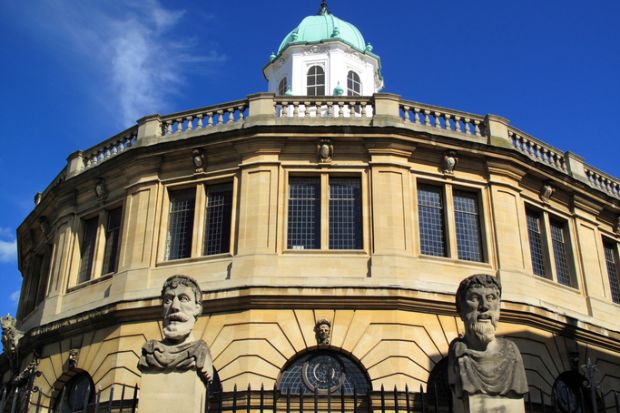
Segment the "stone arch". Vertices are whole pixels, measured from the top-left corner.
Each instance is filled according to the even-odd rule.
[[[56,382],[53,387],[50,406],[52,407],[51,411],[61,413],[69,413],[82,411],[85,403],[89,404],[94,403],[96,391],[93,379],[87,371],[81,369],[75,368],[64,373]]]

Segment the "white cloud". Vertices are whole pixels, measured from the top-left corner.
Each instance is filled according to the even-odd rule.
[[[10,241],[6,241],[0,240],[0,262],[12,262],[16,260],[17,254],[17,244],[16,240]]]
[[[20,291],[19,290],[15,290],[17,291],[13,291],[10,295],[9,298],[12,303],[17,303],[19,299],[20,293]]]
[[[123,2],[45,2],[47,14],[38,9],[37,24],[49,31],[53,36],[61,36],[61,44],[54,43],[54,47],[62,48],[67,53],[77,53],[79,64],[91,65],[88,70],[98,71],[103,80],[92,78],[93,95],[104,95],[109,107],[114,107],[124,127],[134,124],[137,119],[147,114],[166,112],[171,97],[181,92],[179,88],[186,84],[187,76],[192,67],[187,63],[215,64],[225,61],[226,57],[213,50],[205,54],[199,48],[199,42],[178,33],[182,27],[182,21],[191,17],[183,10],[175,10],[164,7],[156,0],[129,1]]]

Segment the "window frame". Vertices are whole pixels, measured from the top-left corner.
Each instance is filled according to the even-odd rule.
[[[190,182],[174,183],[164,186],[164,195],[162,200],[160,232],[159,239],[160,247],[157,256],[157,265],[169,265],[182,262],[204,259],[214,259],[233,256],[236,239],[236,226],[238,179],[237,174],[226,174],[228,175]],[[169,259],[167,255],[167,249],[170,205],[170,191],[195,190],[195,198],[191,246],[189,256],[181,258]],[[230,223],[228,248],[225,252],[206,255],[204,253],[206,237],[208,188],[221,185],[229,185],[231,194],[230,199]]]
[[[278,95],[280,96],[284,96],[286,93],[288,89],[288,80],[287,76],[285,76],[279,81],[278,86]]]
[[[94,214],[86,214],[79,218],[79,232],[76,238],[77,244],[77,266],[73,282],[69,285],[69,289],[90,283],[102,278],[106,278],[118,272],[119,263],[122,247],[125,213],[125,205],[117,203],[106,206]],[[103,272],[105,267],[104,261],[107,243],[107,231],[108,219],[111,212],[120,210],[120,220],[118,228],[115,262],[115,267],[113,271]],[[97,221],[96,226],[94,248],[91,267],[88,273],[88,278],[80,279],[80,272],[82,263],[81,248],[85,230],[84,223],[92,219]]]
[[[358,96],[362,96],[363,94],[361,77],[357,72],[353,70],[349,70],[347,73],[347,96],[355,97]],[[354,87],[352,88],[348,87],[350,83]],[[359,90],[355,90],[356,84]]]
[[[603,235],[602,240],[603,248],[602,253],[603,265],[605,269],[605,273],[607,274],[607,282],[609,294],[609,298],[611,302],[617,305],[620,305],[620,243],[613,239]],[[612,284],[612,278],[614,275],[610,267],[610,263],[614,267],[615,273],[616,288],[618,291],[614,293],[614,287]],[[607,249],[610,249],[614,261],[609,261],[607,255]]]
[[[356,253],[361,253],[368,254],[369,243],[368,202],[368,192],[367,171],[358,169],[352,170],[335,171],[317,170],[307,170],[294,169],[285,171],[285,194],[284,202],[282,248],[283,252],[288,253]],[[315,249],[293,248],[289,247],[289,206],[290,186],[291,178],[303,178],[305,177],[318,177],[320,186],[319,191],[320,195],[319,208],[320,221],[319,226],[319,248]],[[359,179],[359,204],[360,248],[342,249],[330,249],[330,219],[329,219],[330,191],[329,178],[350,178]]]
[[[529,253],[524,254],[527,258],[528,271],[537,279],[548,281],[575,290],[580,290],[580,284],[577,270],[576,255],[574,249],[574,232],[571,226],[571,219],[555,211],[549,211],[545,208],[542,208],[528,202],[524,202],[523,215],[525,219],[525,233],[526,241],[522,244],[527,246]],[[530,239],[530,232],[527,226],[527,220],[528,214],[537,214],[540,220],[543,258],[545,271],[545,275],[541,275],[534,273],[532,254]],[[563,230],[564,240],[563,240],[566,257],[569,282],[567,283],[560,281],[557,265],[557,256],[556,245],[552,234],[555,224],[560,224]]]
[[[487,186],[468,185],[460,182],[456,183],[445,180],[435,180],[424,177],[414,177],[415,184],[413,202],[414,212],[415,238],[417,245],[415,252],[419,257],[433,259],[447,259],[475,265],[491,265],[490,240],[486,225],[486,217],[489,216],[488,206],[486,201],[487,191]],[[431,187],[439,190],[443,201],[443,215],[444,255],[423,254],[422,249],[422,242],[420,226],[421,222],[419,195],[419,190],[421,186]],[[454,201],[455,192],[474,194],[478,211],[477,228],[479,233],[480,261],[460,258],[458,250],[458,231],[456,221],[456,213]]]
[[[318,63],[314,62],[307,65],[305,77],[306,87],[306,92],[307,96],[325,96],[327,92],[327,76],[325,68],[323,64]],[[311,74],[310,71],[316,68],[320,69],[322,73],[315,73]],[[311,75],[315,79],[317,83],[310,84]],[[318,79],[321,75],[323,78],[323,83],[318,83]],[[323,94],[318,93],[321,87],[323,88]],[[315,89],[314,93],[310,93],[311,88]]]

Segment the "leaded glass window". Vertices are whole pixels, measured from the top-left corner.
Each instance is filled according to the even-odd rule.
[[[107,217],[104,254],[102,273],[103,274],[111,273],[117,271],[117,266],[119,247],[122,212],[121,207],[108,211]]]
[[[453,197],[456,229],[458,257],[459,259],[471,261],[483,261],[483,256],[481,236],[478,197],[475,193],[460,191],[454,191]]]
[[[169,195],[170,201],[169,205],[168,228],[166,248],[166,259],[169,260],[191,257],[192,236],[193,230],[195,203],[195,188],[185,190],[170,191]]]
[[[620,304],[620,286],[618,264],[618,256],[615,243],[608,241],[604,241],[604,252],[610,287],[611,295],[613,302]]]
[[[361,83],[359,75],[353,71],[349,71],[347,75],[347,96],[361,96]]]
[[[445,234],[444,211],[444,206],[442,188],[428,185],[418,185],[418,206],[420,239],[420,250],[422,254],[436,256],[446,256],[447,252]]]
[[[566,227],[565,223],[551,219],[550,228],[554,259],[557,275],[557,281],[562,284],[569,286],[573,285],[572,284],[571,276],[570,257],[568,249],[568,244],[566,236]]]
[[[307,96],[325,96],[325,76],[323,68],[320,66],[315,65],[315,66],[310,67],[307,73]]]
[[[339,394],[344,390],[344,395],[352,395],[355,388],[356,394],[364,394],[371,389],[370,383],[367,375],[359,365],[351,359],[343,354],[334,351],[324,350],[318,350],[300,356],[281,372],[277,387],[281,393],[300,394],[314,394],[315,390],[319,394]]]
[[[350,178],[330,177],[329,182],[329,249],[362,249],[361,183],[359,178]]]
[[[59,393],[59,397],[56,401],[54,411],[60,413],[84,412],[86,407],[93,403],[94,403],[94,387],[91,377],[86,373],[79,373],[66,383],[63,390]]]
[[[320,206],[321,192],[320,177],[291,177],[289,181],[288,222],[288,238],[287,247],[290,249],[319,249],[321,240],[320,233],[320,220],[321,211]]]
[[[95,247],[98,223],[98,217],[94,217],[83,221],[83,226],[82,237],[80,245],[80,264],[78,274],[78,284],[89,280],[91,276],[94,258]]]
[[[545,262],[545,256],[542,232],[542,218],[539,212],[527,211],[526,214],[531,260],[534,274],[543,277],[548,277]]]
[[[230,252],[230,235],[232,212],[232,184],[223,184],[221,185],[208,186],[206,190],[206,207],[205,230],[204,246],[203,255],[209,255]]]

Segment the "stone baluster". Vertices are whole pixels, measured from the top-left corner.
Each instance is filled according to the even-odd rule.
[[[235,108],[233,107],[229,108],[228,109],[228,118],[227,123],[234,123],[235,121],[234,116]]]
[[[203,114],[198,114],[196,115],[197,121],[196,128],[198,129],[202,129],[203,127]]]
[[[413,123],[416,124],[421,124],[420,113],[420,108],[414,107],[413,110]]]
[[[328,101],[327,104],[328,108],[327,117],[330,118],[334,117],[334,110],[333,103],[332,101]]]
[[[467,117],[465,117],[464,120],[464,124],[465,134],[467,135],[471,135],[471,128],[470,130],[471,119]]]
[[[434,127],[437,128],[441,128],[440,120],[441,118],[441,113],[436,111],[434,113],[433,111],[434,119]]]
[[[214,113],[212,112],[207,112],[207,127],[212,127],[213,125],[213,119]]]
[[[409,123],[411,122],[409,118],[410,114],[410,107],[406,105],[403,105],[402,107],[403,113],[403,117],[404,123]]]
[[[431,127],[431,122],[430,117],[431,111],[426,109],[424,111],[425,122],[425,126],[430,127]]]
[[[180,117],[175,119],[176,125],[177,125],[176,134],[179,134],[183,132],[183,118]]]
[[[239,116],[238,120],[242,122],[243,120],[244,122],[244,107],[245,106],[241,105],[237,107],[238,113],[239,111]]]
[[[474,130],[475,136],[481,137],[482,135],[480,125],[481,122],[478,120],[474,120]]]
[[[463,133],[462,122],[461,123],[462,119],[461,116],[457,115],[454,115],[454,129],[456,132]]]
[[[293,102],[293,118],[297,118],[301,115],[299,115],[300,107],[299,109],[300,102]]]
[[[171,135],[172,133],[172,120],[167,120],[166,123],[166,130],[165,135]]]
[[[446,113],[444,115],[444,122],[445,120],[444,128],[449,131],[452,131],[452,126],[450,122],[451,116],[450,114]]]
[[[220,109],[216,111],[217,115],[217,124],[218,126],[224,124],[224,111]]]
[[[187,125],[186,130],[186,131],[190,132],[189,131],[193,130],[193,122],[194,116],[190,115],[191,116],[186,116]]]

